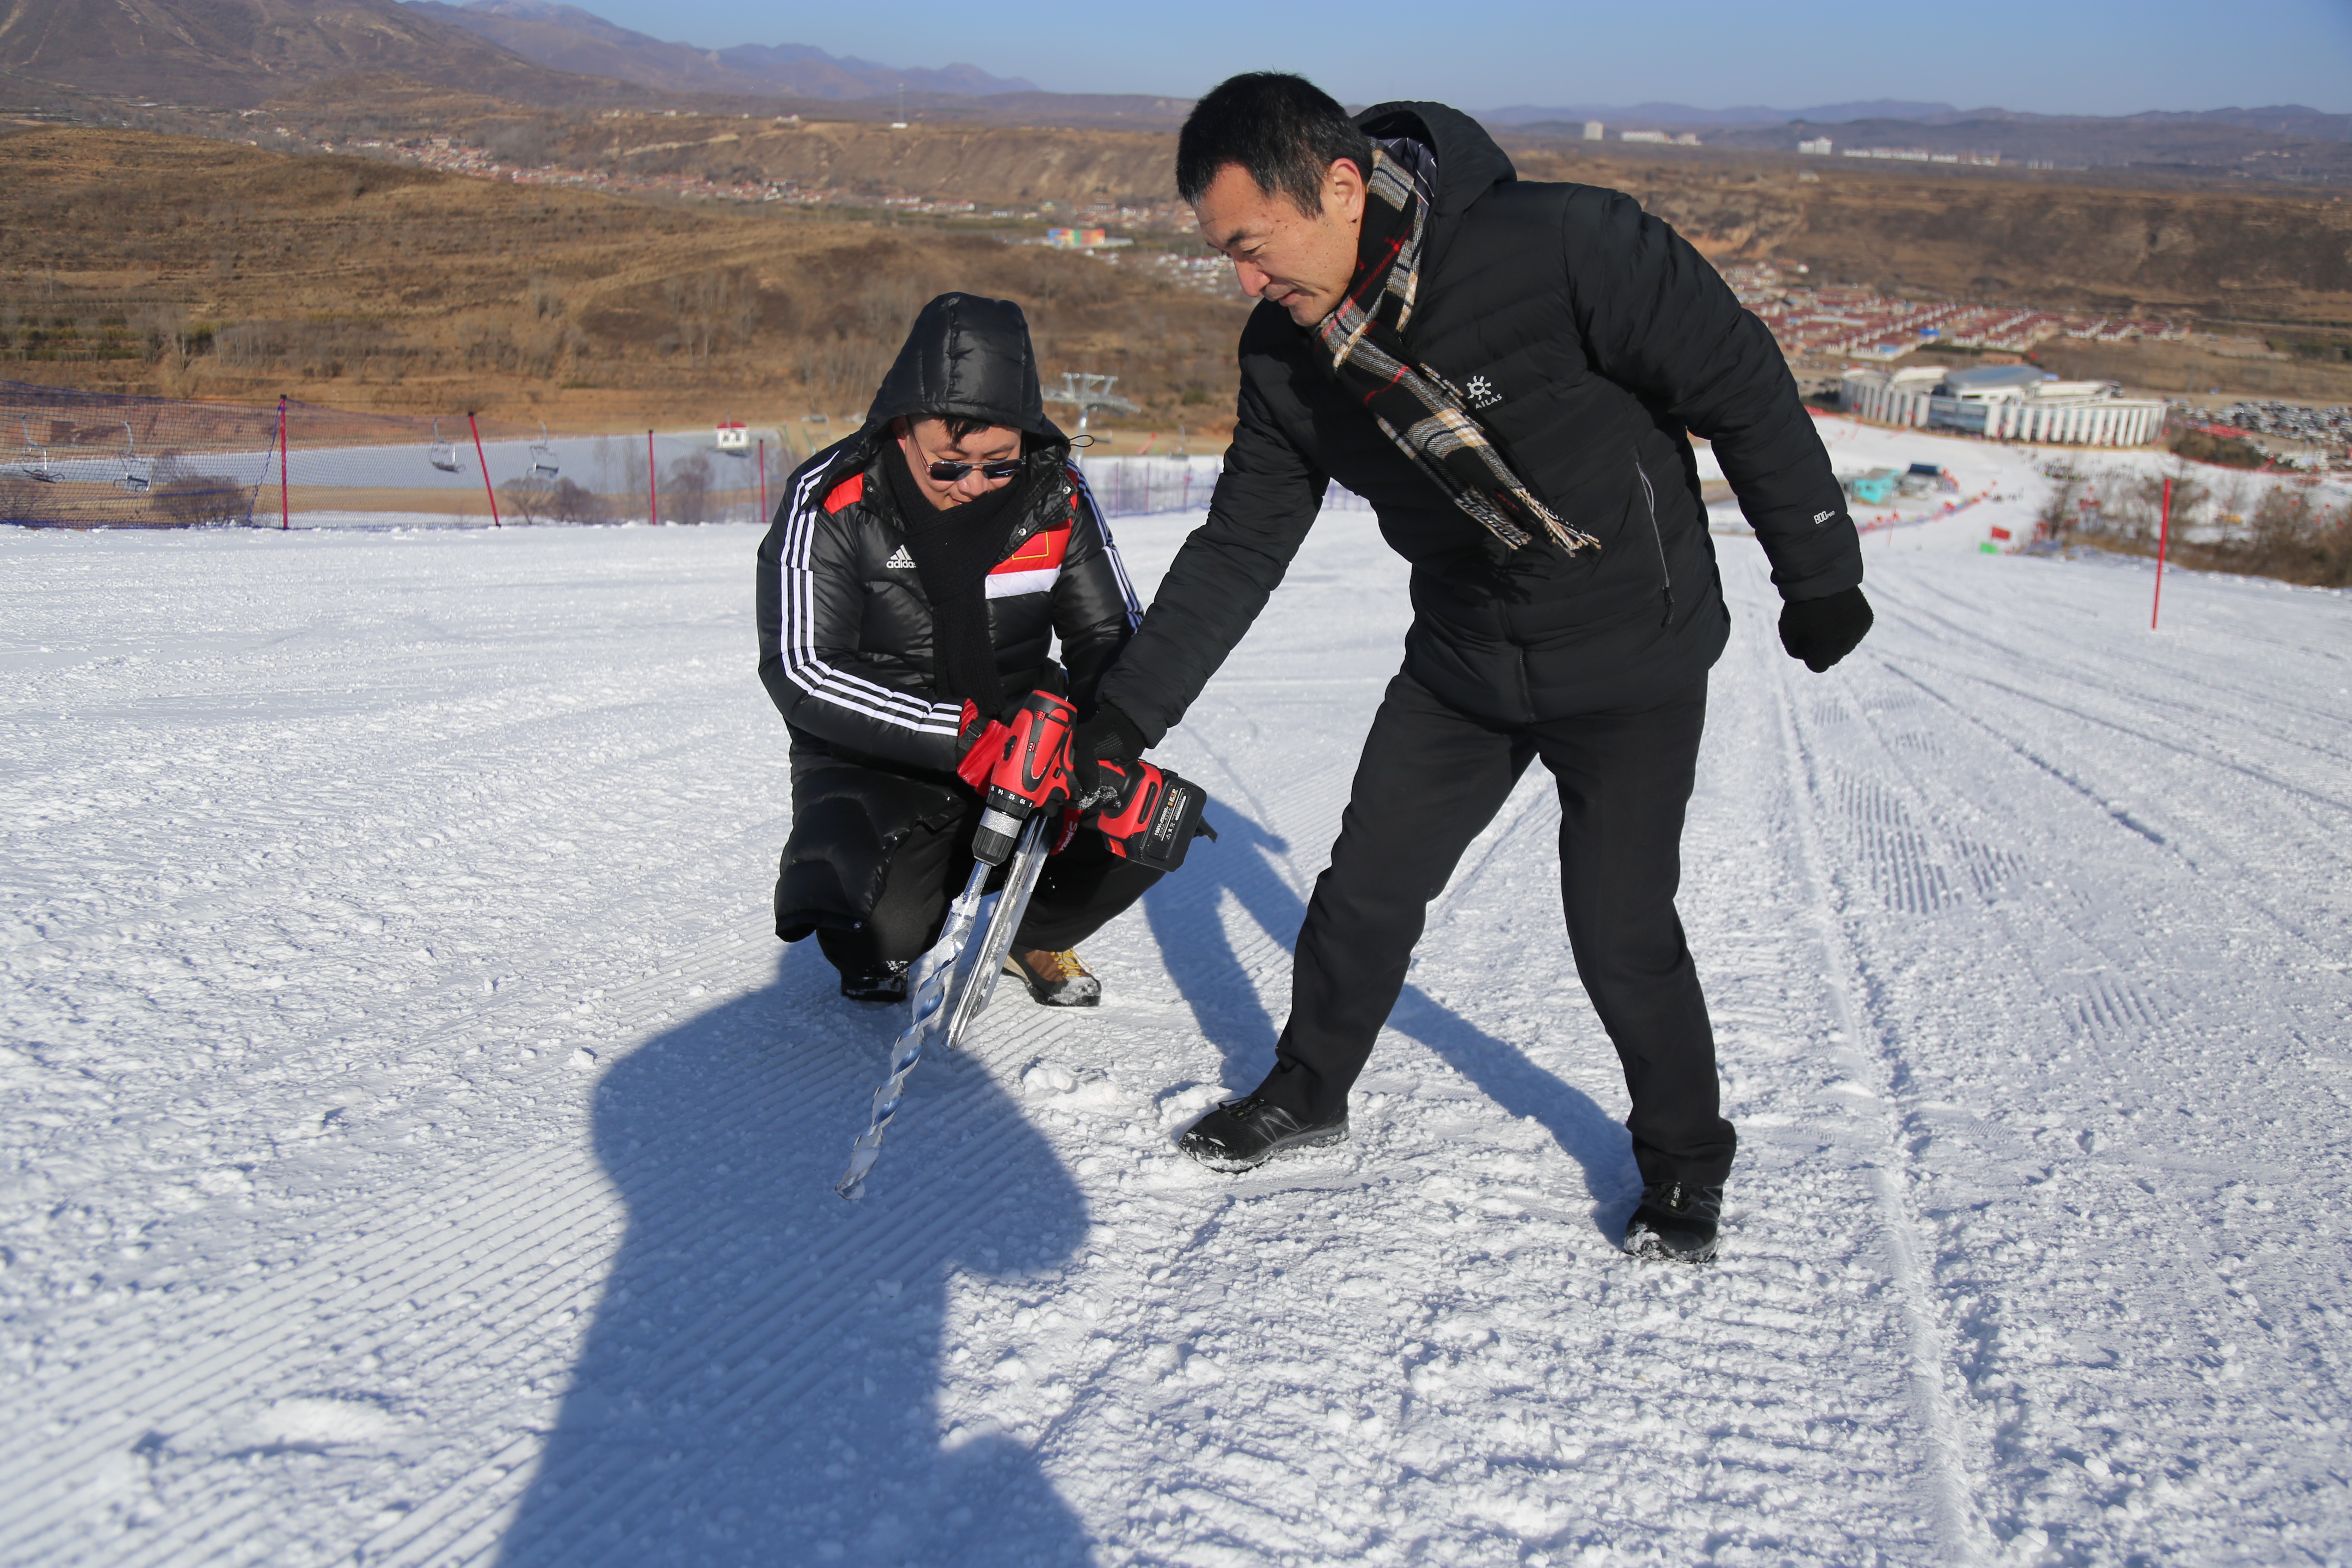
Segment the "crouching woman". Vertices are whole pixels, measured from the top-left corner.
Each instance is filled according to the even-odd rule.
[[[1072,461],[1068,439],[1045,416],[1032,341],[1017,304],[950,292],[923,308],[856,435],[811,457],[794,474],[758,554],[759,674],[791,732],[793,817],[774,899],[777,935],[791,942],[814,933],[850,998],[881,1003],[903,999],[908,965],[937,938],[948,904],[969,875],[981,801],[955,769],[987,724],[1038,688],[1056,691],[1090,716],[1098,681],[1130,637],[1140,614],[1114,545]],[[1076,944],[1133,903],[1160,874],[1112,855],[1097,833],[1083,833],[1047,863],[1005,964],[1046,1005],[1094,1005],[1101,988],[1075,953]]]

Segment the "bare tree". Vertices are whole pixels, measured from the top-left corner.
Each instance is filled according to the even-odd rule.
[[[663,477],[660,494],[667,521],[685,525],[700,524],[709,520],[715,476],[708,455],[697,451],[673,463]]]
[[[2041,539],[2063,542],[2070,538],[2078,521],[2088,478],[2071,454],[2053,458],[2042,469],[2051,487],[2037,515],[2038,532]],[[1192,401],[1189,388],[1184,401]]]

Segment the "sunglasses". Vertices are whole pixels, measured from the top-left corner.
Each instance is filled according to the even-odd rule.
[[[1001,481],[1017,476],[1023,466],[1023,459],[1013,458],[996,462],[978,463],[961,461],[934,461],[929,464],[927,473],[936,483],[951,484],[961,482],[973,468],[978,468],[983,478],[991,481]]]

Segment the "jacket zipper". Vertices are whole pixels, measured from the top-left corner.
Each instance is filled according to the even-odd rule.
[[[1643,468],[1636,457],[1634,466],[1644,497],[1646,509],[1660,563],[1664,608],[1661,623],[1662,627],[1671,626],[1674,603],[1670,566],[1655,507],[1654,491]]]

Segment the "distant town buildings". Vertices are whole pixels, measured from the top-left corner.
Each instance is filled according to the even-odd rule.
[[[1771,264],[1748,263],[1727,266],[1723,274],[1743,304],[1763,320],[1790,359],[1860,359],[1888,363],[1920,347],[1942,346],[2024,353],[2049,338],[2066,336],[2088,341],[2179,340],[2188,336],[2186,329],[2158,319],[2084,316],[2015,306],[1951,303],[1916,303],[1864,288],[1811,288],[1786,277]]]
[[[1878,422],[2032,442],[2103,446],[2138,446],[2153,440],[2163,431],[2167,405],[2161,400],[2125,398],[2113,382],[2061,381],[2031,365],[1990,365],[1963,368],[1916,365],[1886,373],[1864,367],[1848,369],[1840,385],[1846,411]]]
[[[1598,121],[1588,121],[1583,125],[1583,140],[1600,142],[1604,137],[1604,123]]]
[[[1052,201],[1038,202],[1033,207],[982,209],[972,201],[930,196],[883,195],[829,183],[807,186],[790,179],[715,180],[703,174],[656,174],[629,172],[616,159],[603,168],[516,165],[503,163],[488,151],[443,135],[396,142],[356,141],[340,143],[342,152],[368,151],[442,172],[517,184],[549,185],[619,194],[666,195],[682,199],[868,210],[876,208],[924,216],[1024,220],[1076,216],[1134,231],[1182,232],[1192,228],[1190,210],[1173,199],[1146,206],[1092,201],[1070,215]],[[702,142],[653,142],[624,150],[620,157],[700,146]],[[1106,250],[1129,243],[1124,239],[1068,243],[1068,249]],[[608,111],[603,118],[634,115],[636,111]],[[338,143],[328,142],[324,150],[338,151]]]
[[[1832,140],[1827,136],[1812,139],[1801,140],[1798,142],[1797,149],[1800,154],[1827,156],[1832,153]]]
[[[1986,166],[1998,166],[2001,160],[2000,153],[1962,152],[1958,153],[1937,153],[1927,149],[1874,147],[1870,148],[1847,148],[1842,154],[1846,157]],[[1825,141],[1822,149],[1825,153],[1828,150]]]
[[[2352,408],[2307,406],[2272,401],[2241,401],[2222,409],[2218,417],[2222,426],[2312,445],[2345,445],[2352,442]]]
[[[1157,251],[1136,255],[1127,264],[1158,275],[1180,286],[1223,298],[1236,298],[1238,289],[1232,264],[1221,256],[1201,256]]]
[[[1651,131],[1628,131],[1621,133],[1621,141],[1633,143],[1656,143],[1663,144],[1671,142],[1672,139],[1666,132]]]

